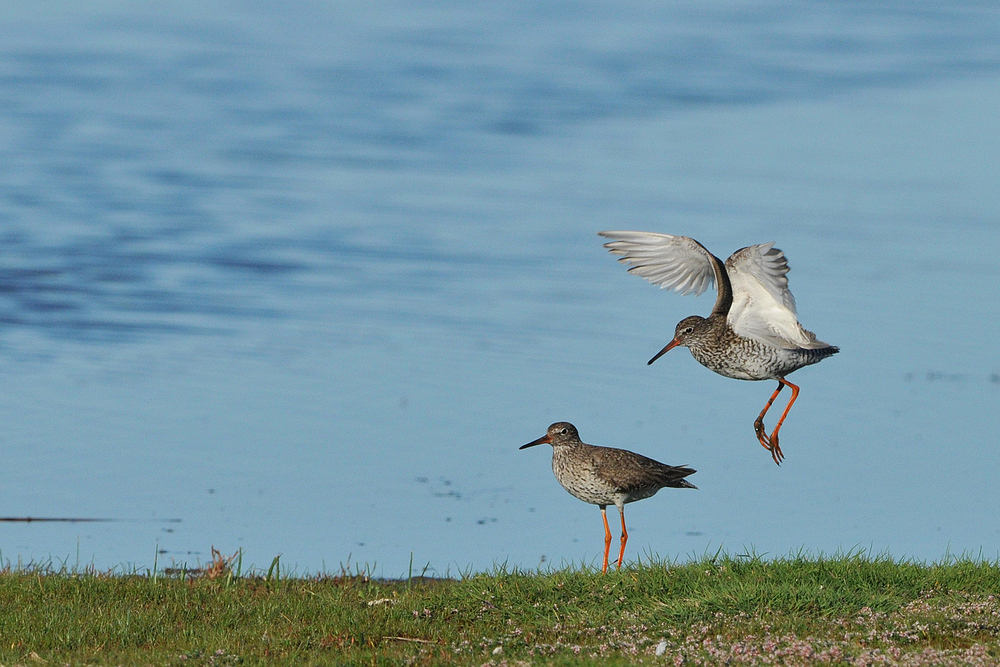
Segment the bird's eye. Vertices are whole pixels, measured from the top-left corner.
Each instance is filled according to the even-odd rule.
[[[562,428],[560,432],[562,434],[567,434],[568,432],[566,428]]]
[[[694,328],[691,326],[690,326],[685,329],[684,333],[692,333]]]

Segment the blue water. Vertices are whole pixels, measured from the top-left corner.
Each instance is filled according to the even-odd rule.
[[[628,508],[628,557],[684,558],[719,549],[771,554],[867,549],[903,558],[938,559],[952,552],[1000,556],[998,467],[1000,183],[1000,11],[990,3],[552,3],[536,5],[461,2],[346,4],[173,3],[155,10],[112,1],[5,10],[0,37],[0,516],[117,518],[111,523],[0,524],[2,559],[137,568],[205,561],[212,546],[264,568],[276,554],[301,573],[359,565],[385,577],[406,574],[410,564],[440,575],[507,564],[529,567],[596,561],[604,544],[599,512],[569,496],[554,482],[546,449],[516,450],[557,420],[573,421],[587,442],[633,449],[668,463],[692,465],[699,491],[668,490]],[[791,377],[803,390],[781,433],[786,462],[778,469],[753,438],[752,422],[774,387],[712,375],[681,349],[646,367],[684,315],[708,313],[713,300],[665,293],[626,273],[595,236],[602,229],[637,229],[693,236],[722,257],[744,245],[772,240],[787,253],[801,321],[842,353]]]

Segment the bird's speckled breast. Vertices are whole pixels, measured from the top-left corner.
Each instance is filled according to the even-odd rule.
[[[569,450],[565,452],[557,451],[553,452],[552,466],[553,472],[558,482],[573,496],[587,503],[602,505],[616,504],[615,496],[622,495],[616,493],[606,484],[602,483],[597,475],[592,461],[586,456],[574,455],[581,453]]]

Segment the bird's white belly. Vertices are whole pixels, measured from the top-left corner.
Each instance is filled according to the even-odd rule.
[[[590,483],[586,480],[577,478],[570,478],[564,475],[562,478],[556,477],[561,485],[573,496],[585,502],[593,504],[604,505],[616,504],[616,496],[623,495],[610,492],[605,485]]]
[[[558,481],[571,495],[585,502],[600,505],[614,505],[618,506],[651,497],[656,494],[658,488],[644,488],[627,492],[611,491],[606,484],[595,483],[565,474],[557,477]]]

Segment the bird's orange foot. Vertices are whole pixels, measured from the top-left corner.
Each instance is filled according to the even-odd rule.
[[[770,444],[769,451],[771,452],[772,458],[776,464],[780,465],[784,457],[779,445],[777,430],[769,437]]]
[[[770,451],[772,450],[770,437],[765,432],[762,418],[758,418],[754,423],[755,433],[761,446]]]

